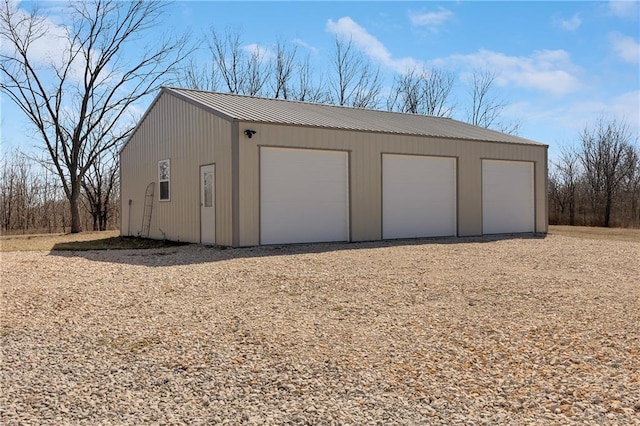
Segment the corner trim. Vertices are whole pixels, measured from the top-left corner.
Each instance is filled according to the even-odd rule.
[[[239,164],[239,123],[237,120],[233,120],[231,124],[231,163],[232,185],[232,240],[231,242],[233,247],[239,247],[240,243],[240,190],[239,175],[240,177]]]

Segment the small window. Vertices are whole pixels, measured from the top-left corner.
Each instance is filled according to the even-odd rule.
[[[170,201],[170,160],[160,160],[158,164],[159,180],[160,194],[159,201]]]
[[[204,207],[213,207],[213,172],[204,172]]]

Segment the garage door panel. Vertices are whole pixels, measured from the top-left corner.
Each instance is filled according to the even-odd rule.
[[[308,221],[309,212],[302,209],[293,209],[282,210],[271,218],[266,218],[269,224],[263,230],[262,234],[263,244],[291,243],[328,241],[345,241],[345,236],[343,230],[335,226],[328,214],[323,218],[313,221]]]
[[[483,160],[482,167],[482,194],[483,216],[483,234],[490,234],[535,232],[534,176],[534,166],[533,162],[489,160]]]
[[[386,154],[383,157],[383,238],[406,238],[440,236],[452,236],[456,234],[456,181],[455,158],[434,157]]]
[[[260,184],[261,198],[261,244],[268,244],[331,241],[347,241],[349,232],[348,221],[348,156],[346,152],[262,147],[261,152],[261,180]]]
[[[342,214],[344,211],[344,203],[335,201],[337,202],[323,202],[323,212],[326,216],[318,216],[316,208],[310,203],[307,204],[299,202],[283,202],[263,203],[262,213],[266,220],[275,222],[280,221],[285,222],[306,221],[304,215],[313,215],[315,222],[332,221],[334,214]]]

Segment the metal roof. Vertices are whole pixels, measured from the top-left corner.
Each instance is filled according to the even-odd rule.
[[[412,114],[353,108],[322,104],[254,97],[242,95],[165,87],[162,92],[170,93],[194,104],[214,111],[231,120],[260,123],[291,125],[385,133],[509,143],[537,145],[545,145],[538,142],[476,126],[453,119]]]

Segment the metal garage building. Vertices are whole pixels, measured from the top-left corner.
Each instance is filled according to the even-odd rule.
[[[547,145],[448,119],[173,88],[164,88],[153,102],[121,152],[122,235],[141,235],[153,238],[234,246],[332,241],[354,241],[442,236],[470,236],[486,234],[547,232]]]

